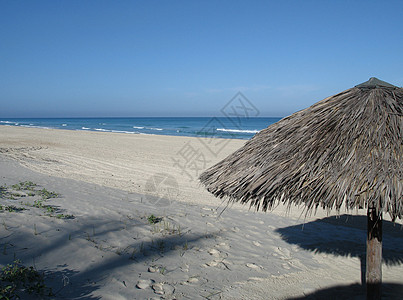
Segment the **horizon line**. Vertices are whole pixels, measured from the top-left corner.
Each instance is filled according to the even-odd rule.
[[[4,117],[0,116],[0,119],[79,119],[88,118],[86,119],[107,118],[228,118],[230,117],[222,116],[106,116],[79,116],[71,117],[73,116],[55,117]],[[285,116],[255,116],[251,117],[243,116],[236,116],[234,117],[246,119],[255,118],[282,118]]]

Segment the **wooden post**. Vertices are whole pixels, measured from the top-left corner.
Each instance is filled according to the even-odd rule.
[[[381,300],[382,269],[382,213],[377,214],[375,207],[369,207],[367,215],[368,216],[367,239],[366,273],[367,300]]]

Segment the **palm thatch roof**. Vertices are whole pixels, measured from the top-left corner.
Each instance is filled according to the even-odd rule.
[[[403,88],[399,88],[372,77],[369,81],[323,100],[306,109],[295,113],[259,132],[240,149],[222,161],[202,173],[200,179],[209,191],[218,197],[249,204],[264,211],[271,208],[279,202],[286,204],[305,204],[308,213],[320,207],[330,210],[335,207],[338,212],[344,203],[348,209],[374,207],[378,213],[388,212],[393,220],[403,215]]]

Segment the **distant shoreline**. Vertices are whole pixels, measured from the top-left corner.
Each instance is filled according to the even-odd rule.
[[[113,133],[136,134],[157,135],[198,137],[248,140],[261,130],[280,120],[282,118],[266,117],[241,118],[233,117],[152,117],[135,117],[133,118],[0,118],[0,125],[7,126],[46,129],[59,129],[77,131],[108,132]]]

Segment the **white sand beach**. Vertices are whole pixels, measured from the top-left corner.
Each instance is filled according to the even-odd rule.
[[[4,266],[16,258],[44,273],[47,286],[52,287],[56,299],[349,299],[363,299],[366,291],[361,286],[365,261],[366,211],[342,212],[339,219],[320,210],[316,214],[305,218],[302,208],[292,207],[289,211],[281,205],[271,212],[263,213],[238,204],[227,207],[225,202],[210,195],[198,182],[197,177],[203,170],[219,161],[243,145],[245,140],[200,139],[196,138],[42,129],[0,126],[0,185],[2,189],[0,204],[3,208],[12,206],[24,210],[0,211],[0,248],[0,265]],[[384,228],[383,295],[385,299],[401,299],[403,292],[403,232],[401,219],[394,225],[385,215]],[[41,199],[39,193],[43,189],[58,193],[36,206]]]

